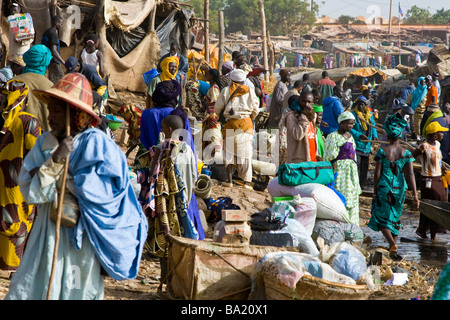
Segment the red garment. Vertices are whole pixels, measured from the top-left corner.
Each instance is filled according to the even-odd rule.
[[[309,126],[308,127],[307,135],[309,148],[311,160],[312,161],[316,162],[317,160],[316,156],[317,152],[316,139],[316,131],[315,126],[313,122],[310,122]]]
[[[334,87],[335,86],[336,86],[335,82],[328,78],[323,78],[318,81],[318,84],[319,86],[324,85],[330,85]]]

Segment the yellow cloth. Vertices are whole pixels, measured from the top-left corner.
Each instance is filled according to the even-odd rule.
[[[171,56],[166,58],[161,62],[161,69],[162,71],[160,76],[161,80],[161,81],[165,81],[174,79],[176,76],[178,70],[179,62],[179,58],[178,58],[175,56]],[[173,62],[175,62],[177,67],[177,70],[174,75],[169,72],[169,64]]]
[[[230,95],[234,95],[233,96],[231,99],[232,102],[235,97],[236,97],[244,95],[248,93],[249,93],[250,90],[248,86],[239,84],[233,81],[230,87]]]
[[[362,118],[368,122],[370,122],[370,119],[372,115],[368,107],[365,107],[363,112],[359,111],[359,109],[355,108],[354,110],[357,116]],[[363,121],[360,121],[362,127],[365,132],[368,128],[367,123]]]
[[[27,236],[32,226],[36,212],[35,206],[26,204],[18,183],[18,176],[23,163],[24,158],[34,145],[38,137],[41,133],[41,128],[33,115],[22,111],[22,105],[28,91],[28,88],[25,83],[12,80],[7,82],[2,92],[7,98],[8,104],[3,110],[2,115],[5,121],[2,131],[4,136],[0,148],[0,165],[2,169],[0,173],[0,205],[3,209],[2,210],[0,229],[0,268],[6,270],[14,270],[19,266],[23,253]]]

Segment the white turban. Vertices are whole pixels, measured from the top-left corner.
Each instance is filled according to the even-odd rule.
[[[240,69],[234,69],[234,70],[230,72],[230,79],[234,82],[244,82],[247,76],[247,74],[244,70]]]
[[[340,123],[346,120],[355,120],[355,119],[354,115],[350,112],[348,111],[344,111],[346,112],[341,113],[338,118],[338,123]]]

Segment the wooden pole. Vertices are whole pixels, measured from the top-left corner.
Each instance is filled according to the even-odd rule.
[[[266,82],[267,81],[269,81],[269,75],[267,47],[267,43],[266,38],[267,38],[266,31],[266,23],[263,0],[259,0],[259,5],[261,21],[261,28],[262,42],[263,60],[264,70],[266,70],[264,73]]]
[[[204,25],[204,39],[205,37],[204,45],[205,55],[205,59],[208,64],[210,63],[209,41],[209,0],[205,0],[204,3],[204,20],[205,18]]]
[[[392,20],[392,0],[390,0],[390,4],[389,19],[389,23],[388,32],[389,36],[391,34]]]
[[[103,53],[104,57],[104,74],[105,76],[109,76],[108,70],[107,57],[107,46],[106,29],[104,16],[105,0],[96,0],[96,5],[95,24],[98,36],[99,36],[99,48],[102,53]]]
[[[150,14],[149,25],[149,32],[151,32],[155,31],[155,26],[156,14],[157,6],[156,4]]]
[[[64,170],[62,180],[61,190],[58,199],[58,204],[57,219],[55,229],[55,242],[53,256],[52,266],[48,286],[47,296],[47,300],[50,300],[53,279],[54,277],[55,267],[58,253],[60,237],[60,232],[61,218],[63,207],[63,202],[65,194],[66,183],[67,179],[69,163],[69,156],[67,156],[64,166]],[[66,136],[70,136],[70,107],[67,102],[66,113]]]
[[[224,19],[224,15],[222,10],[221,9],[218,13],[219,31],[219,55],[218,70],[221,71],[222,66],[224,62],[224,42],[225,36]]]
[[[273,44],[270,39],[270,32],[271,31],[267,30],[267,44],[269,55],[268,62],[269,60],[269,74],[272,75],[273,75],[274,71],[275,59],[275,52]]]
[[[6,62],[5,64],[7,57],[6,59],[7,54],[5,54],[9,51],[5,44],[2,42],[1,41],[1,46],[0,48],[4,53],[2,58],[0,62],[1,69],[2,68],[6,66]],[[3,16],[4,13],[2,9],[3,9],[3,0],[0,0],[0,17]],[[3,32],[4,32],[3,28],[3,24],[0,24],[0,31]]]

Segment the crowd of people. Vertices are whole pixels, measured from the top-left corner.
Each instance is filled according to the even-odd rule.
[[[290,72],[284,68],[270,98],[265,92],[261,75],[265,70],[248,62],[245,55],[234,51],[231,61],[224,62],[220,69],[204,68],[204,82],[194,77],[187,78],[189,64],[176,43],[171,43],[169,52],[161,58],[146,91],[146,107],[141,114],[136,162],[140,164],[137,174],[139,193],[131,183],[127,156],[105,132],[102,116],[108,93],[105,81],[104,54],[98,49],[99,39],[94,33],[86,37],[80,57],[61,58],[59,32],[64,19],[55,15],[49,29],[45,31],[39,44],[21,43],[27,48],[10,52],[8,68],[0,69],[2,126],[0,145],[1,180],[5,187],[0,189],[0,200],[3,212],[0,227],[0,269],[10,271],[12,275],[7,299],[103,299],[105,274],[119,281],[136,277],[145,244],[150,255],[160,258],[162,278],[167,274],[166,234],[200,240],[206,237],[194,189],[198,177],[197,152],[190,119],[202,121],[202,131],[212,129],[211,140],[201,142],[201,154],[223,162],[226,172],[225,187],[233,187],[235,170],[245,189],[252,190],[255,119],[262,112],[270,113],[264,127],[280,136],[278,164],[329,161],[336,176],[335,189],[344,196],[349,222],[359,225],[359,197],[362,191],[372,186],[374,193],[369,227],[385,236],[392,257],[397,257],[397,241],[406,190],[412,190],[414,206],[419,207],[418,187],[423,199],[447,200],[448,191],[444,182],[442,164],[449,156],[449,109],[439,109],[439,82],[435,83],[437,75],[418,79],[417,86],[401,104],[397,99],[383,126],[384,136],[378,135],[377,116],[366,90],[353,102],[345,89],[330,79],[326,70],[317,84],[310,83],[307,74],[291,85]],[[442,228],[421,214],[417,235],[434,240]],[[402,143],[408,127],[418,140],[419,146],[410,151]],[[375,155],[373,181],[369,177],[370,155],[381,138],[384,142]],[[422,166],[420,184],[417,188],[412,164],[416,159]],[[13,3],[9,9],[21,12],[20,6]],[[63,215],[60,225],[57,221],[59,213]]]

